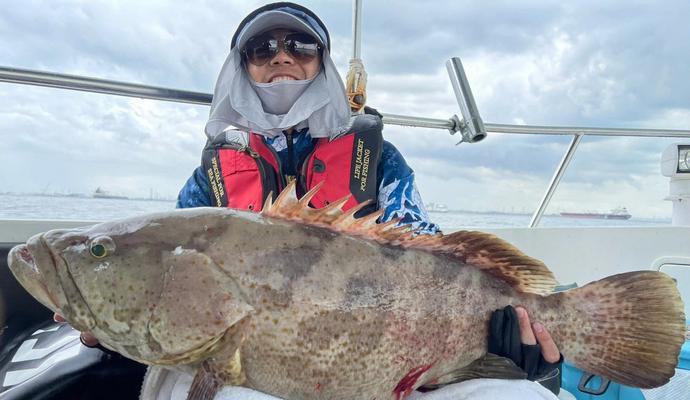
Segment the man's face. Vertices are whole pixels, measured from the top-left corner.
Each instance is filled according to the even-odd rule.
[[[319,72],[321,63],[320,54],[310,60],[298,59],[284,50],[283,43],[285,36],[296,32],[284,29],[275,29],[260,35],[262,36],[266,35],[279,41],[279,51],[269,61],[262,65],[258,66],[250,62],[246,62],[246,68],[251,78],[258,83],[266,83],[277,82],[283,80],[304,80],[313,78]]]

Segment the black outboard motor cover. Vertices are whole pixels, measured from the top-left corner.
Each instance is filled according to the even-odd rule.
[[[0,400],[87,399],[137,399],[146,367],[112,352],[83,346],[79,339],[79,333],[67,324],[47,321],[13,336],[7,341],[0,352]]]

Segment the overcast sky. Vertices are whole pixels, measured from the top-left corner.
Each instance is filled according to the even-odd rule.
[[[369,76],[369,104],[382,112],[446,119],[459,112],[444,64],[453,55],[461,58],[485,123],[690,129],[690,2],[684,0],[657,2],[627,1],[394,1],[364,0],[362,56]],[[131,196],[148,196],[151,190],[173,197],[200,161],[207,107],[0,83],[0,192],[92,192],[96,187]],[[0,21],[0,65],[72,74],[210,93],[229,48],[229,41],[240,19],[264,2],[236,1],[4,1]],[[386,125],[384,137],[400,149],[415,172],[425,202],[443,202],[453,209],[532,212],[536,208],[571,137],[492,134],[481,143],[454,145],[460,139],[443,131]],[[659,156],[664,147],[678,140],[651,138],[584,138],[547,212],[592,210],[605,211],[623,204],[637,217],[670,217],[671,203],[662,199],[668,194],[668,179],[659,174]],[[328,25],[333,42],[333,57],[344,77],[351,52],[351,1],[302,1]]]

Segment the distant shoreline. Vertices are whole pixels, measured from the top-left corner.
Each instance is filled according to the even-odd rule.
[[[465,210],[459,210],[452,209],[442,212],[432,211],[428,211],[429,213],[434,215],[453,214],[462,214],[485,215],[495,215],[531,217],[534,214],[530,213],[514,212],[515,213],[500,211],[487,211]],[[629,220],[636,221],[642,221],[671,223],[671,218],[659,217],[633,217]],[[546,213],[542,216],[557,218],[568,219],[574,219],[569,217],[563,216],[556,212],[554,213]]]
[[[106,203],[100,204],[122,204],[124,208],[126,204],[132,203],[118,203],[118,201],[127,202],[132,202],[141,201],[149,203],[167,203],[174,204],[177,199],[170,197],[161,197],[157,198],[143,197],[113,198],[96,198],[86,194],[80,193],[34,193],[0,192],[0,195],[5,195],[15,197],[24,197],[28,196],[38,198],[55,198],[81,200],[99,200]],[[465,210],[449,209],[446,211],[428,211],[433,220],[444,219],[444,215],[450,216],[455,215],[462,214],[466,215],[508,217],[530,218],[533,213],[521,212],[491,211]],[[641,217],[635,216],[629,220],[623,222],[624,224],[628,222],[655,222],[666,224],[671,224],[671,217],[665,217],[654,216],[648,217]],[[545,213],[544,216],[554,220],[573,221],[579,220],[561,216],[558,212],[554,213]]]
[[[160,197],[156,198],[116,196],[110,197],[105,196],[103,197],[97,197],[81,193],[71,193],[67,194],[59,193],[33,193],[11,192],[0,192],[0,195],[19,196],[53,197],[86,199],[103,200],[125,200],[148,201],[175,202],[177,198],[169,197]]]

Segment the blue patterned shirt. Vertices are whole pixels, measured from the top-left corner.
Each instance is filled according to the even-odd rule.
[[[400,152],[389,142],[383,141],[382,155],[377,170],[379,180],[378,209],[385,210],[379,222],[386,222],[396,218],[401,218],[400,223],[412,226],[420,234],[433,234],[441,231],[439,227],[430,220],[414,181],[414,172],[407,164]],[[212,206],[210,194],[210,187],[208,179],[202,167],[198,167],[193,173],[179,193],[176,207],[181,208]],[[296,158],[296,169],[301,164],[313,148],[315,141],[306,129],[293,134],[293,147]],[[288,157],[286,137],[282,135],[267,140],[268,144],[274,148],[280,159],[281,165],[286,166]],[[298,175],[293,170],[292,175]]]

